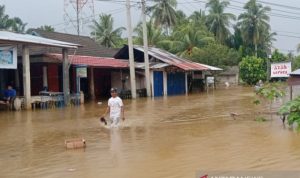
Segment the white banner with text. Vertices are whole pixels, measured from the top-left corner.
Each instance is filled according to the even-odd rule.
[[[272,63],[271,66],[271,78],[282,77],[289,77],[289,75],[291,72],[291,62],[282,62],[280,63]]]

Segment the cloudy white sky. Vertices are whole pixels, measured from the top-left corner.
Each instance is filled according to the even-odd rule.
[[[56,31],[71,33],[76,33],[75,28],[70,23],[66,24],[64,19],[65,11],[66,11],[68,15],[65,19],[76,19],[75,11],[70,4],[64,8],[65,1],[69,2],[73,0],[0,0],[0,4],[4,4],[6,7],[6,13],[13,17],[20,17],[23,21],[28,23],[27,28],[35,28],[44,25],[50,25],[54,27]],[[270,23],[271,25],[272,31],[279,33],[276,37],[277,41],[274,43],[274,47],[279,49],[283,52],[286,53],[292,50],[295,54],[297,44],[300,43],[300,4],[299,0],[261,0],[264,5],[268,5],[273,9],[270,15],[271,19]],[[113,15],[115,22],[115,27],[123,26],[126,27],[125,0],[113,0],[104,2],[104,0],[94,0],[95,10],[95,14],[110,13]],[[200,9],[205,10],[205,3],[208,0],[177,0],[178,4],[177,9],[183,10],[188,15],[195,11]],[[248,0],[230,0],[231,4],[227,11],[233,13],[238,16],[243,11],[241,7]],[[136,4],[132,9],[133,26],[141,20],[140,15],[140,10]],[[84,18],[85,28],[81,30],[83,35],[89,35],[89,22],[92,18]],[[92,11],[87,5],[83,11],[84,17],[88,17]],[[133,2],[137,2],[139,0],[130,0]]]

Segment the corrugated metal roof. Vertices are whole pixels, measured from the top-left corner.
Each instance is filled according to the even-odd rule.
[[[151,63],[149,64],[151,69],[160,69],[171,65],[164,63]],[[145,63],[143,63],[135,62],[135,67],[141,69],[145,69]]]
[[[220,71],[224,69],[222,69],[217,67],[211,66],[204,64],[200,64],[208,68],[213,71]]]
[[[222,69],[215,67],[198,63],[185,59],[179,57],[173,54],[161,49],[152,47],[149,47],[149,51],[148,53],[149,55],[158,59],[170,65],[173,65],[184,70],[189,71],[195,71],[214,70],[222,70]],[[134,46],[134,49],[144,52],[144,48],[140,46]]]
[[[63,33],[57,32],[50,32],[42,30],[36,29],[34,29],[30,30],[30,31],[32,35],[46,38],[56,40],[63,41],[65,42],[79,44],[83,46],[79,48],[76,51],[76,55],[103,57],[108,57],[110,58],[114,56],[119,50],[120,49],[108,48],[100,45],[95,42],[95,40],[87,36],[80,36],[72,34]],[[35,55],[43,54],[48,53],[61,53],[61,49],[48,47],[49,48],[33,46],[30,49],[30,54]],[[68,54],[74,54],[74,50],[70,49]]]
[[[74,55],[69,55],[69,59],[73,65],[84,65],[92,67],[111,68],[128,68],[129,66],[129,65],[128,61],[111,58],[99,57],[86,56]],[[62,55],[60,54],[46,54],[46,56],[52,58],[57,59],[61,61],[62,59]]]
[[[300,69],[298,69],[290,73],[290,75],[300,75]]]
[[[23,43],[36,45],[40,45],[56,47],[67,48],[77,48],[82,45],[55,40],[26,34],[21,34],[5,31],[0,31],[0,43],[4,44],[7,43],[11,42],[12,43]]]

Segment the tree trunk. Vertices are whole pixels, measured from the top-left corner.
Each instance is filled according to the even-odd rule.
[[[256,42],[255,44],[255,57],[257,57],[257,47],[258,49]]]

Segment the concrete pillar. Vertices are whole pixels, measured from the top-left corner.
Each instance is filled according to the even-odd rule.
[[[163,88],[164,92],[163,92],[165,97],[166,96],[168,95],[167,87],[168,89],[167,80],[167,72],[165,71],[163,71]]]
[[[188,74],[189,73],[185,72],[185,90],[186,96],[188,93]]]
[[[22,56],[23,74],[23,80],[24,98],[24,105],[25,109],[31,109],[31,89],[30,72],[30,65],[29,50],[28,46],[24,45],[22,47]]]
[[[290,101],[293,100],[293,87],[294,86],[290,85],[290,90],[289,88],[290,96]]]
[[[95,96],[94,81],[94,68],[92,67],[90,67],[90,73],[88,74],[90,74],[89,78],[90,80],[89,85],[90,91],[90,95],[92,100],[95,100]]]
[[[62,69],[63,75],[63,87],[64,99],[65,105],[69,105],[70,101],[70,96],[69,79],[69,66],[68,53],[68,49],[64,48],[62,51],[63,55],[62,54],[63,58],[63,65]]]
[[[47,70],[47,66],[43,66],[43,87],[47,87],[48,89],[48,81]]]

